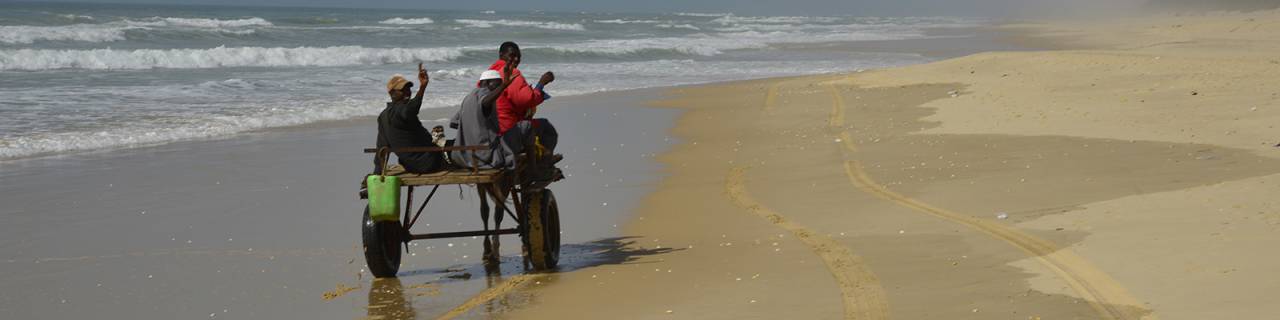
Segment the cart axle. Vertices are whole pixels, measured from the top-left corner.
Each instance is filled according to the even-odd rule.
[[[509,229],[504,229],[489,231],[476,231],[454,232],[432,233],[411,235],[411,240],[437,239],[442,238],[453,238],[473,236],[484,236],[510,234],[518,234],[520,230],[513,228]]]

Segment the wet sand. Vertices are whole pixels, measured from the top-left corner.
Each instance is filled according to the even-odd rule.
[[[488,275],[480,264],[481,242],[471,238],[413,242],[397,280],[371,282],[361,254],[358,226],[363,202],[356,197],[361,177],[372,168],[372,158],[359,152],[374,141],[373,119],[360,119],[238,135],[223,139],[7,162],[0,169],[0,203],[0,312],[19,319],[126,318],[130,319],[219,318],[324,318],[353,319],[381,316],[396,318],[430,317],[445,313],[486,288],[521,273],[518,238],[506,236],[501,273]],[[569,178],[551,187],[561,198],[565,270],[612,263],[653,252],[625,250],[616,228],[660,176],[652,156],[670,145],[666,135],[676,111],[639,107],[656,92],[639,91],[558,98],[543,111],[566,135],[562,139],[563,167]],[[441,188],[415,232],[457,231],[481,228],[473,189]],[[427,110],[423,119],[446,118],[453,110]]]
[[[934,63],[855,74],[772,79],[675,89],[657,105],[683,111],[673,132],[684,141],[659,158],[669,174],[645,200],[624,233],[645,237],[628,248],[676,248],[680,250],[619,265],[603,265],[555,275],[557,282],[530,290],[535,302],[504,315],[510,318],[555,318],[569,313],[582,318],[919,319],[1154,319],[1265,318],[1277,311],[1269,297],[1280,285],[1272,274],[1280,261],[1267,254],[1280,226],[1280,208],[1273,198],[1280,179],[1280,141],[1274,124],[1280,122],[1275,59],[1260,52],[1274,52],[1280,15],[1275,12],[1149,18],[1107,23],[1048,23],[1027,27],[1027,38],[1070,46],[1088,43],[1091,50],[983,53]]]

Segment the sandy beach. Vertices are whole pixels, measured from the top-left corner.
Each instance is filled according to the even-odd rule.
[[[555,284],[533,288],[534,302],[507,315],[511,318],[552,318],[569,312],[583,317],[813,319],[1156,319],[1264,318],[1278,311],[1268,295],[1280,287],[1273,274],[1280,261],[1265,254],[1280,228],[1280,209],[1272,198],[1280,181],[1279,94],[1274,87],[1280,67],[1275,58],[1280,12],[1265,12],[1142,17],[1123,21],[1045,22],[1001,27],[1023,33],[1015,39],[1070,50],[984,53],[934,63],[854,74],[761,80],[672,90],[673,97],[654,104],[683,111],[673,132],[684,141],[660,158],[669,175],[645,201],[625,233],[644,236],[631,249],[675,248],[674,252],[557,275]]]
[[[0,313],[20,319],[218,319],[305,318],[352,319],[1265,319],[1280,311],[1271,294],[1280,289],[1280,259],[1266,253],[1280,238],[1280,128],[1280,11],[1147,16],[1120,20],[1051,20],[1006,24],[965,37],[857,42],[798,50],[825,56],[846,52],[948,58],[930,63],[844,74],[823,74],[558,97],[541,112],[559,127],[566,180],[553,186],[561,205],[564,245],[559,269],[539,274],[522,269],[518,240],[506,237],[497,272],[482,266],[479,238],[412,242],[397,279],[375,279],[366,271],[360,247],[358,181],[373,164],[359,149],[373,144],[375,131],[369,118],[322,122],[170,144],[0,161]],[[474,190],[444,188],[425,228],[436,232],[479,227]],[[452,108],[425,110],[422,119],[448,118]]]

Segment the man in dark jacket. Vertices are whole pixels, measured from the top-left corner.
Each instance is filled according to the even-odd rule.
[[[429,82],[429,77],[425,69],[419,64],[417,77],[421,86],[414,97],[409,98],[413,84],[400,75],[395,75],[388,81],[387,88],[391,100],[378,117],[378,128],[377,147],[403,148],[408,147],[435,147],[431,135],[418,118],[425,89]],[[396,152],[397,160],[408,172],[421,173],[427,173],[437,171],[443,168],[443,158],[439,152]],[[375,163],[375,169],[380,169],[381,163]]]

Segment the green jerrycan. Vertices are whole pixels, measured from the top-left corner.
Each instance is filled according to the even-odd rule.
[[[375,221],[398,221],[398,214],[400,206],[399,198],[400,194],[401,181],[399,177],[395,176],[391,176],[369,175],[366,180],[368,194],[369,212],[371,219]]]

